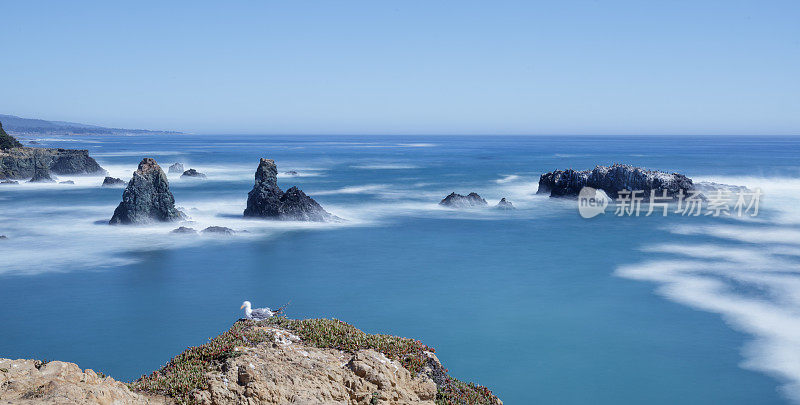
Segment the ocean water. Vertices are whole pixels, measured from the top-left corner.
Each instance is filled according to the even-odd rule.
[[[114,176],[127,180],[142,157],[154,157],[165,170],[174,161],[207,174],[207,181],[168,176],[178,206],[190,216],[194,229],[217,225],[243,231],[232,237],[169,234],[179,224],[105,226],[120,198],[123,188],[101,188],[102,177],[59,177],[77,184],[0,186],[0,233],[10,237],[0,243],[0,357],[62,359],[130,381],[157,368],[188,346],[197,345],[228,328],[241,314],[238,307],[246,298],[258,306],[277,306],[290,301],[290,317],[337,317],[369,332],[389,333],[419,339],[433,347],[454,376],[488,386],[508,404],[543,403],[572,404],[779,404],[800,402],[800,182],[800,139],[768,137],[518,137],[214,136],[168,136],[39,138],[44,146],[86,148]],[[611,213],[586,220],[578,215],[575,202],[535,196],[539,174],[558,168],[582,169],[616,162],[684,173],[694,179],[762,188],[761,212],[756,218],[668,217],[614,217]],[[346,222],[327,224],[264,221],[241,218],[260,156],[275,159],[280,173],[294,169],[299,176],[279,175],[283,189],[296,185]],[[464,194],[475,190],[492,205],[505,196],[518,210],[450,210],[436,204],[452,191]]]

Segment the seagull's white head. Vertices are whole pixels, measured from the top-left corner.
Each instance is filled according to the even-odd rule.
[[[251,303],[248,301],[244,301],[240,309],[245,309],[243,308],[250,309],[251,309]]]

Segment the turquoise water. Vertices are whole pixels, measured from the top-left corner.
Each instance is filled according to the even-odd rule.
[[[795,138],[706,137],[422,137],[136,136],[39,140],[47,146],[87,148],[112,175],[127,180],[141,157],[154,157],[164,168],[179,161],[208,175],[206,182],[169,177],[177,205],[190,215],[196,229],[217,225],[244,231],[232,237],[170,235],[175,224],[134,227],[105,226],[123,190],[99,188],[102,178],[61,176],[77,183],[0,187],[0,233],[10,237],[0,243],[0,357],[63,359],[128,381],[155,369],[189,345],[196,345],[228,328],[240,315],[239,306],[246,298],[258,306],[286,304],[291,317],[337,317],[367,331],[414,337],[433,347],[454,376],[488,386],[508,404],[539,403],[761,404],[788,403],[800,399],[800,218],[799,140]],[[578,217],[575,203],[534,195],[541,172],[564,168],[583,169],[616,161],[683,173],[693,178],[764,188],[761,214],[753,219],[661,217],[621,218],[609,214],[588,220]],[[306,224],[241,219],[259,157],[275,158],[280,173],[293,169],[301,175],[278,177],[283,189],[297,185],[345,222],[338,224]],[[493,205],[504,196],[518,207],[513,211],[444,209],[436,203],[451,192],[477,192]]]

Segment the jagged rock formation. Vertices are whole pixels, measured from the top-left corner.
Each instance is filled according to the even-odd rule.
[[[182,178],[187,177],[196,178],[200,178],[205,179],[207,176],[205,174],[198,172],[194,169],[189,168],[191,169],[184,171],[182,175],[181,176]]]
[[[127,184],[121,179],[107,176],[106,176],[102,184],[102,187],[112,187],[123,186]]]
[[[177,162],[169,166],[168,172],[171,174],[176,173],[183,173],[184,171],[184,166],[181,162]]]
[[[476,193],[472,192],[465,196],[453,192],[440,201],[439,205],[455,208],[462,208],[483,207],[489,205],[486,201]]]
[[[34,172],[32,178],[27,182],[32,183],[52,183],[56,181],[52,178],[51,179],[50,171],[46,165],[40,164],[36,164],[34,167]]]
[[[122,196],[122,201],[116,209],[109,223],[114,224],[128,224],[147,223],[157,221],[164,222],[180,220],[185,218],[184,214],[177,210],[174,205],[174,197],[170,191],[166,175],[153,158],[145,158],[140,163],[137,170],[128,184]]]
[[[576,171],[571,169],[554,171],[541,175],[537,194],[545,194],[549,193],[551,197],[576,197],[582,188],[586,186],[602,190],[611,198],[617,198],[619,190],[644,190],[643,198],[648,199],[651,190],[655,190],[656,194],[660,197],[662,192],[666,191],[667,196],[676,196],[682,189],[684,193],[693,188],[693,183],[691,179],[681,174],[649,170],[628,165],[615,164],[609,167],[599,165],[592,170]]]
[[[181,226],[181,227],[175,229],[170,233],[179,234],[196,234],[197,232],[195,229],[188,227]]]
[[[284,193],[277,185],[277,167],[273,160],[262,158],[255,174],[255,184],[253,188],[248,194],[247,206],[244,212],[244,217],[253,217],[272,218],[284,220],[313,221],[324,221],[336,219],[336,217],[327,212],[314,200],[296,187],[291,188]]]
[[[163,399],[140,393],[132,393],[126,385],[111,378],[96,373],[90,369],[83,371],[76,364],[57,361],[47,362],[36,360],[13,360],[0,358],[0,400],[5,404],[39,404],[43,403],[62,404],[164,404]]]
[[[0,121],[0,149],[4,149],[19,148],[23,146],[17,139],[6,133],[2,126],[2,124]]]
[[[235,234],[236,232],[230,228],[218,226],[213,226],[205,228],[202,232],[202,233],[207,234],[217,234],[230,236]]]
[[[508,210],[514,210],[515,208],[512,203],[504,198],[502,198],[495,207],[495,208],[499,209]]]

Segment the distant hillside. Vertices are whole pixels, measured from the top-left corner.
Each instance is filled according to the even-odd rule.
[[[0,114],[0,122],[7,132],[14,134],[36,134],[59,135],[84,135],[107,134],[123,135],[130,134],[176,134],[181,132],[171,131],[165,131],[134,129],[110,128],[93,125],[60,121],[50,121],[39,119],[33,119],[23,118],[11,115],[6,115]]]

